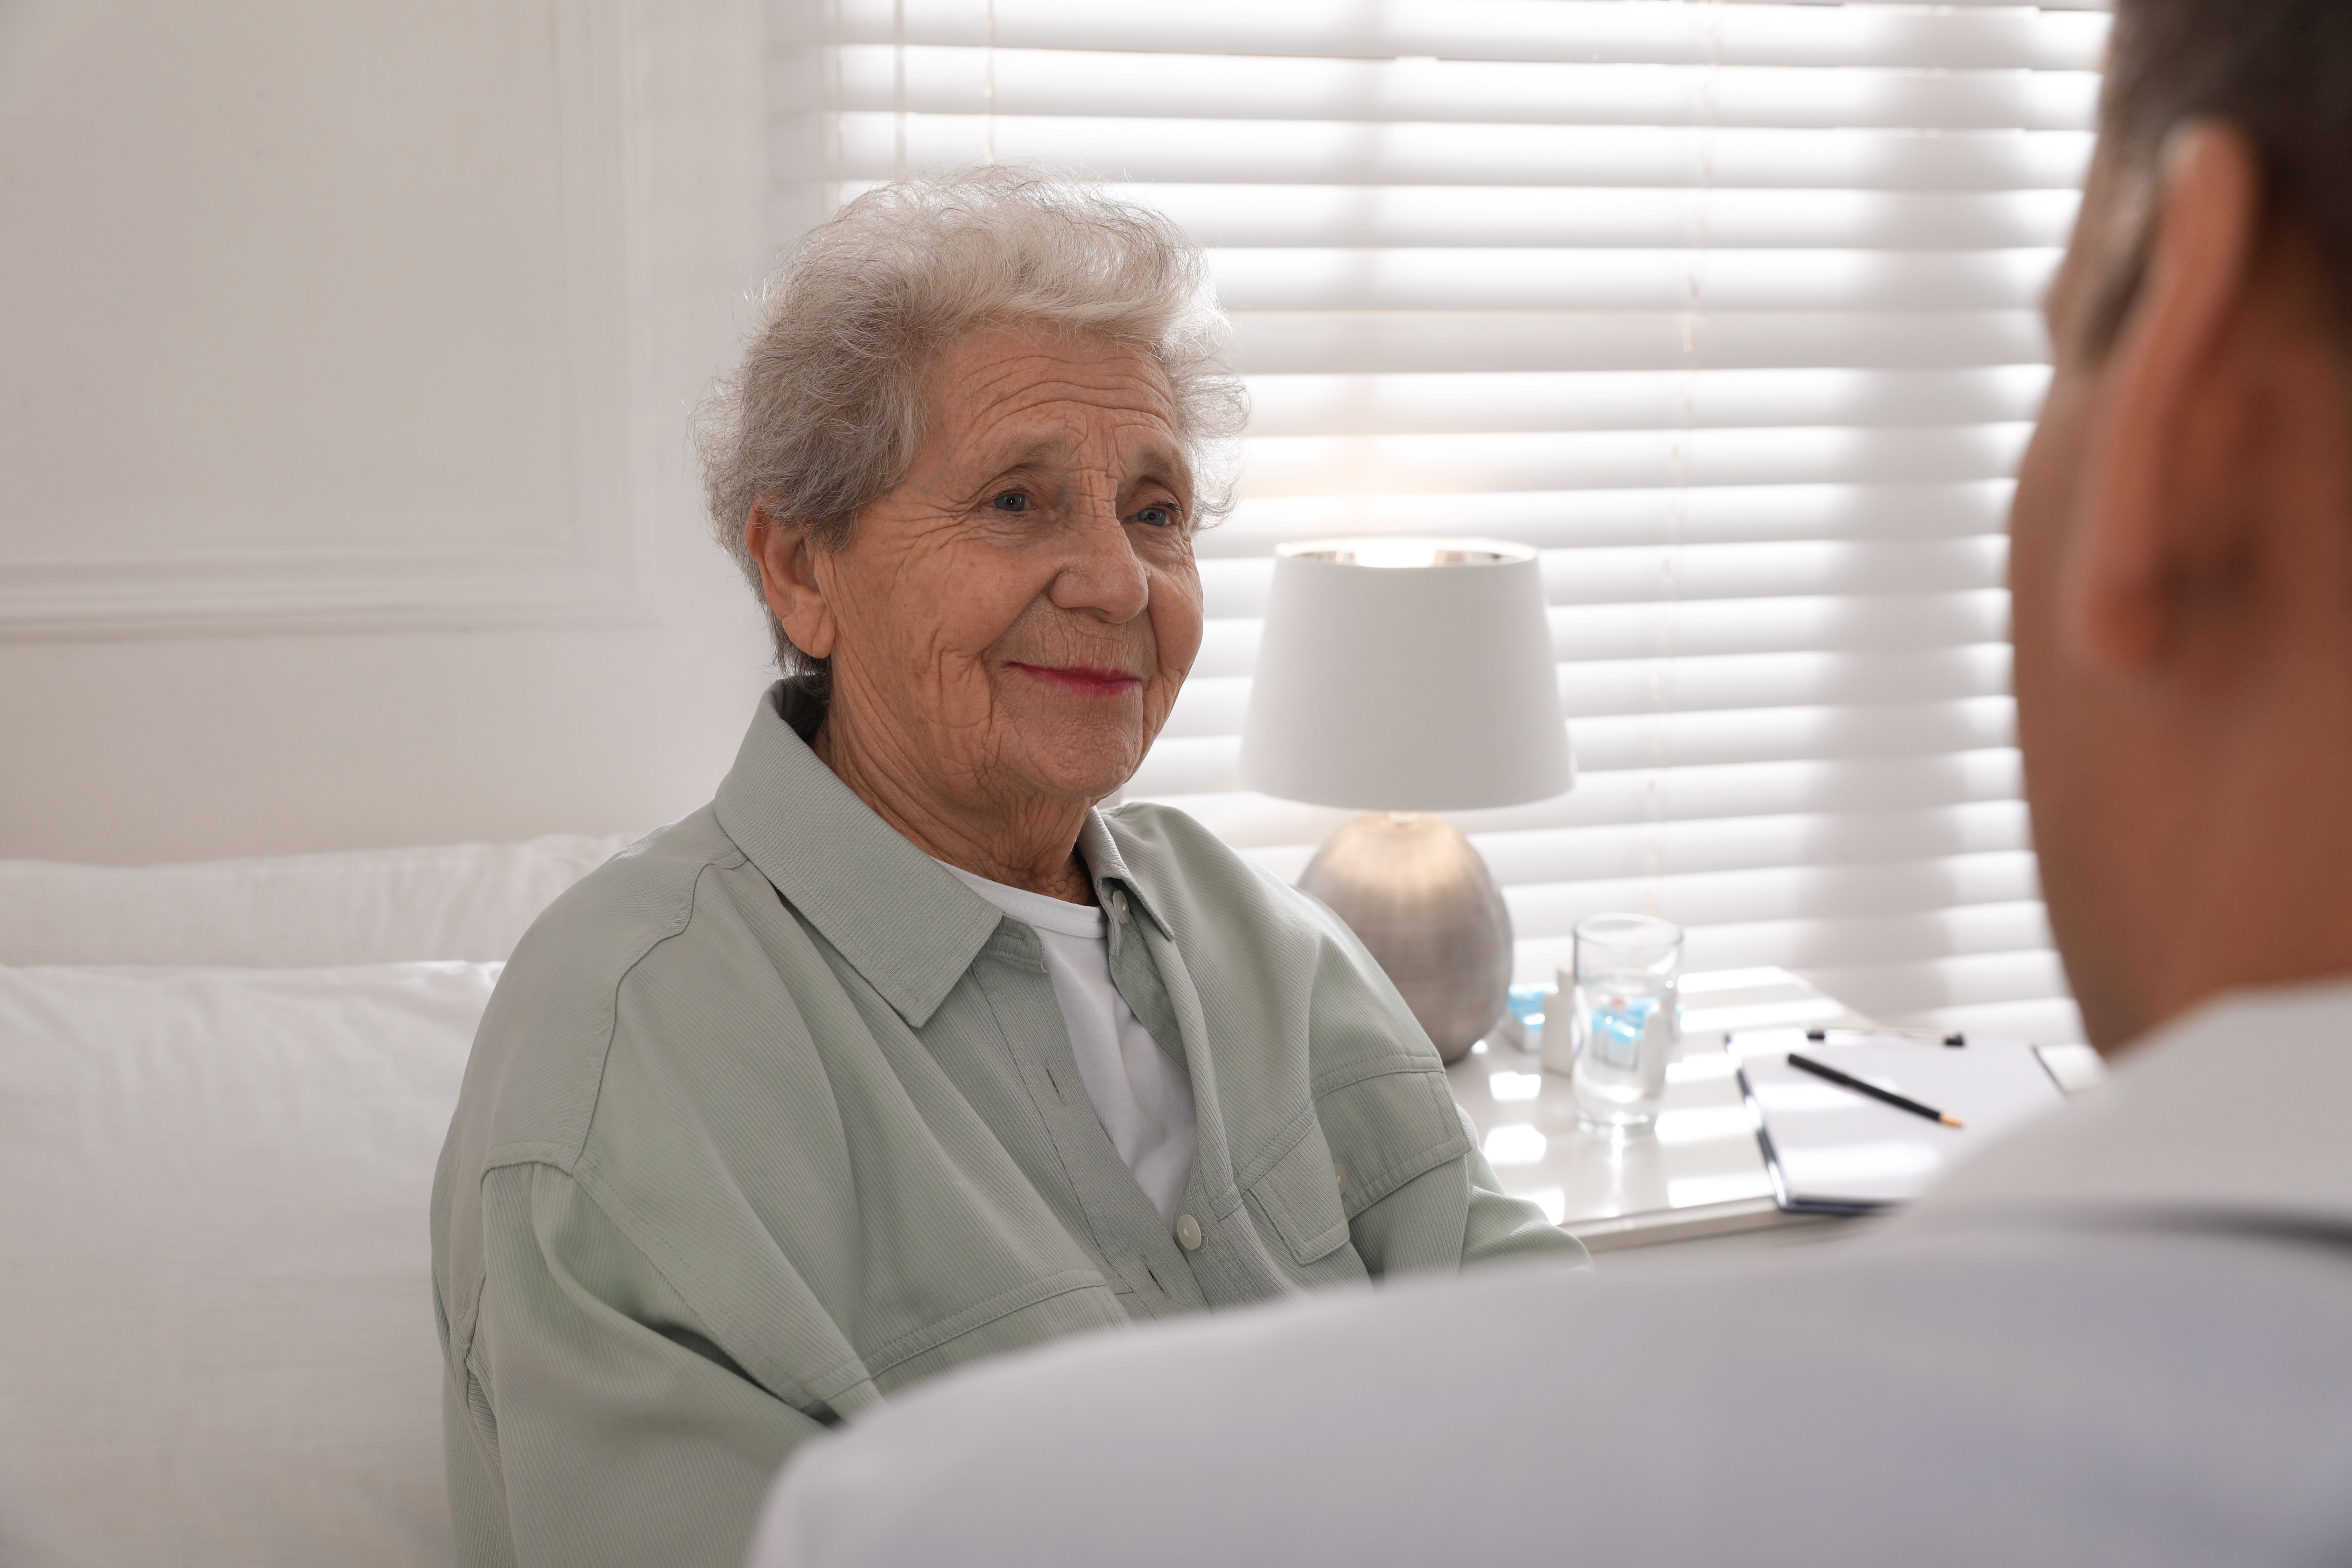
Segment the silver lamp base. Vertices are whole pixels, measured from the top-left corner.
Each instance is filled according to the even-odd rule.
[[[1512,927],[1507,907],[1483,859],[1460,830],[1444,817],[1427,813],[1373,813],[1356,817],[1330,836],[1309,864],[1297,885],[1327,904],[1349,924],[1383,968],[1448,1064],[1459,1059],[1493,1027],[1506,1008],[1512,962]]]

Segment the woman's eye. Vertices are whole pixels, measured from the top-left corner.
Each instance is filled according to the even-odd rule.
[[[993,509],[1003,511],[1017,513],[1028,511],[1031,508],[1031,500],[1024,492],[1004,492],[992,499],[990,504]]]
[[[1154,527],[1165,527],[1174,524],[1178,520],[1173,507],[1154,504],[1142,509],[1135,516],[1134,521]]]

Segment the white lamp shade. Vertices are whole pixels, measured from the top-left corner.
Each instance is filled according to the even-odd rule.
[[[1449,811],[1516,805],[1556,795],[1573,786],[1573,764],[1557,690],[1556,668],[1538,563],[1531,547],[1492,541],[1372,539],[1316,542],[1279,546],[1241,752],[1240,770],[1245,786],[1285,798],[1368,811]]]

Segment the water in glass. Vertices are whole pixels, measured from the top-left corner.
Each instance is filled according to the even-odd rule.
[[[1571,1079],[1580,1119],[1596,1126],[1628,1131],[1643,1129],[1654,1123],[1664,1099],[1665,1069],[1675,1042],[1676,978],[1644,968],[1587,972],[1577,976],[1570,1023],[1576,1036]]]

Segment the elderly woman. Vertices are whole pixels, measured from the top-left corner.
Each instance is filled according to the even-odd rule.
[[[771,1474],[793,1444],[949,1367],[1061,1336],[1500,1256],[1581,1257],[1534,1208],[1496,1192],[1427,1038],[1345,925],[1165,807],[1096,808],[1131,775],[1171,710],[1202,637],[1192,530],[1217,507],[1201,467],[1244,416],[1197,250],[1163,219],[1072,186],[997,167],[877,190],[815,231],[786,263],[746,363],[712,413],[706,453],[715,514],[770,612],[787,678],[767,695],[713,804],[627,851],[555,904],[517,950],[481,1028],[436,1187],[435,1254],[457,1534],[467,1563],[736,1563]]]

